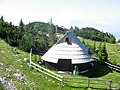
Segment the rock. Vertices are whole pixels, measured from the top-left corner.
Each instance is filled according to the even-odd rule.
[[[20,70],[17,70],[13,75],[17,77],[17,79],[21,81],[23,78],[22,74],[18,71]]]
[[[16,47],[14,47],[13,50],[16,51]]]
[[[24,61],[27,61],[28,59],[29,58],[24,58]]]
[[[0,53],[4,53],[4,51],[0,50]]]
[[[16,60],[19,62],[22,60],[20,59]]]
[[[8,72],[12,71],[8,68],[6,68],[6,71]]]
[[[14,56],[18,57],[18,55],[16,53]]]
[[[1,63],[0,64],[2,66],[5,64]]]
[[[26,85],[29,83],[25,82],[24,81],[25,85]]]
[[[2,78],[0,76],[0,82],[2,82]]]
[[[3,86],[5,90],[17,90],[15,86],[14,87],[14,82],[12,80],[8,81],[6,81],[4,77],[0,77],[0,81]]]

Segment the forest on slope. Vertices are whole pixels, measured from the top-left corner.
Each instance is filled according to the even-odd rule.
[[[106,32],[106,33],[100,31],[94,28],[90,27],[88,27],[80,29],[77,27],[76,27],[73,29],[77,36],[78,36],[88,39],[95,41],[99,41],[104,42],[104,41],[109,43],[113,43],[113,45],[116,41],[116,39],[114,35],[110,33]]]
[[[93,28],[89,27],[84,28],[80,29],[79,28],[75,26],[75,28],[71,27],[70,29],[67,29],[63,27],[57,26],[59,25],[55,25],[52,23],[36,22],[32,22],[30,23],[25,25],[21,18],[18,26],[13,25],[12,22],[9,23],[5,21],[4,20],[3,16],[1,16],[0,21],[0,38],[4,39],[6,42],[12,46],[18,47],[20,49],[24,51],[29,51],[30,49],[31,48],[39,50],[44,51],[44,52],[48,50],[58,39],[56,36],[56,32],[61,34],[65,34],[66,31],[71,31],[75,32],[76,35],[85,38],[90,39],[96,41],[101,41],[101,42],[105,41],[110,43],[114,43],[116,42],[116,38],[111,34],[109,33],[105,33]],[[56,30],[57,28],[57,32]]]

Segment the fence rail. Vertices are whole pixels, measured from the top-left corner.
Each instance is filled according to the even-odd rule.
[[[66,78],[68,79],[64,80],[69,86],[79,87],[83,86],[82,87],[94,88],[98,89],[97,88],[109,89],[112,89],[112,82],[108,80],[99,79],[95,78],[91,79],[93,78]]]
[[[43,73],[48,76],[53,78],[61,82],[62,82],[63,78],[62,80],[63,77],[52,72],[47,70],[47,69],[44,68],[40,66],[38,68],[38,65],[34,64],[36,63],[31,62],[31,67],[32,67],[37,70],[41,72],[42,73]]]
[[[30,67],[32,67],[37,70],[44,74],[57,80],[61,82],[63,82],[63,76],[62,76],[51,71],[39,65],[34,63],[33,61],[32,63],[32,50],[31,48],[30,55]]]
[[[120,67],[114,65],[108,62],[104,62],[107,66],[113,70],[114,70],[118,72],[120,72]]]

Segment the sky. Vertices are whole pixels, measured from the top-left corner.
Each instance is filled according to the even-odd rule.
[[[120,0],[0,0],[0,16],[3,16],[4,20],[10,22],[11,22],[15,25],[18,25],[21,19],[22,19],[25,24],[36,21],[47,22],[52,18],[52,20],[53,24],[66,27],[66,28],[70,28],[72,26],[76,26],[80,28],[85,27],[92,27],[104,32],[108,32],[113,34],[118,39],[120,39]]]

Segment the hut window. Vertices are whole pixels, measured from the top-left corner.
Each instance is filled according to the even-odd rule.
[[[69,42],[69,38],[65,38],[67,39],[64,41]]]
[[[66,38],[65,41],[69,44],[67,45],[72,45],[72,43],[71,43],[69,38]]]

